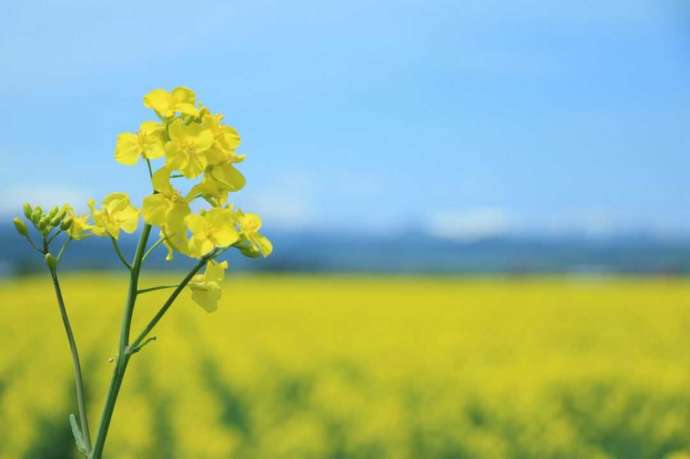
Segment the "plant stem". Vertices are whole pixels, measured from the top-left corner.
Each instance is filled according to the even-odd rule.
[[[165,285],[153,287],[146,288],[138,290],[138,294],[140,294],[159,290],[175,288],[180,284],[175,284],[173,285]]]
[[[111,239],[113,247],[118,257],[125,267],[130,271],[132,271],[132,266],[128,263],[126,259],[122,253],[118,243],[116,239],[115,238],[111,236]]]
[[[77,401],[80,421],[80,426],[83,440],[87,450],[91,450],[91,441],[86,406],[84,385],[79,356],[76,342],[65,306],[58,278],[56,269],[49,268],[58,303],[62,320],[64,325],[72,357],[75,381]]]
[[[163,305],[156,314],[146,326],[144,329],[132,343],[129,350],[136,349],[165,314],[172,304],[198,271],[207,263],[211,256],[206,256],[200,260],[177,286]]]
[[[109,427],[119,392],[131,354],[127,353],[132,318],[134,306],[136,302],[141,264],[151,230],[151,225],[145,225],[139,240],[137,248],[131,266],[130,278],[128,295],[121,325],[118,357],[112,377],[93,450],[89,459],[101,459]]]

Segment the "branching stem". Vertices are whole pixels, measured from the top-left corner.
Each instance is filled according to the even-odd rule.
[[[130,348],[133,349],[137,348],[156,325],[162,318],[182,291],[187,285],[198,271],[207,263],[211,256],[205,256],[200,260],[177,286],[160,309],[146,326],[144,329],[133,342]]]
[[[76,342],[69,318],[67,313],[56,269],[54,268],[49,268],[61,316],[67,336],[73,363],[77,401],[80,421],[80,427],[84,444],[89,451],[91,448],[91,441],[87,414],[84,385],[80,361]]]

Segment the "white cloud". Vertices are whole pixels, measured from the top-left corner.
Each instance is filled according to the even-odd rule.
[[[18,187],[6,189],[0,192],[0,215],[16,215],[22,213],[22,206],[26,201],[33,205],[39,205],[46,208],[67,203],[71,204],[78,210],[83,210],[88,198],[88,194],[86,191],[68,187],[54,186],[56,187]]]
[[[447,239],[465,241],[471,241],[503,234],[510,229],[510,220],[506,212],[500,209],[484,208],[478,209],[443,211],[431,216],[429,223],[428,230],[430,234],[436,237]]]

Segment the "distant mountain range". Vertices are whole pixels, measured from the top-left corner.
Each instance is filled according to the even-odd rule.
[[[359,234],[312,232],[277,232],[269,234],[275,246],[275,252],[267,259],[248,259],[233,251],[228,258],[236,271],[301,272],[349,272],[471,274],[501,273],[510,274],[552,273],[690,274],[690,238],[663,239],[643,234],[629,234],[594,238],[577,235],[568,236],[512,235],[499,236],[472,241],[454,241],[435,238],[422,232],[411,231],[388,236]],[[42,261],[16,233],[12,225],[1,225],[0,230],[0,275],[6,276],[33,272],[42,269]],[[108,270],[121,268],[109,241],[101,238],[92,238],[70,245],[64,259],[64,269]],[[180,255],[171,263],[164,262],[164,250],[160,249],[150,262],[154,268],[171,268],[184,269],[191,261]],[[125,253],[132,253],[137,240],[135,236],[126,235],[121,242]]]

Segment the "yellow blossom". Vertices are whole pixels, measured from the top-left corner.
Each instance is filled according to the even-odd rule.
[[[195,106],[195,95],[193,91],[184,87],[177,87],[170,92],[163,89],[155,89],[144,96],[144,103],[145,107],[155,110],[160,117],[169,118],[173,116],[177,113],[180,113],[192,116],[197,116],[200,112]]]
[[[199,123],[194,122],[188,123],[178,118],[171,123],[169,129],[170,140],[165,146],[166,162],[166,166],[181,171],[188,178],[192,178],[196,177],[203,172],[209,162],[206,153],[213,144],[214,140],[212,132],[206,127]]]
[[[262,224],[260,217],[254,214],[237,211],[236,218],[239,225],[242,242],[239,247],[242,252],[246,255],[254,257],[260,255],[267,257],[272,251],[272,244],[268,238],[258,232]]]
[[[233,211],[229,208],[214,208],[197,214],[190,214],[185,217],[185,224],[192,234],[188,244],[188,254],[193,257],[199,258],[211,252],[216,248],[221,247],[227,247],[239,240],[239,235],[235,227],[235,217]]]
[[[160,227],[162,236],[169,251],[168,259],[172,258],[172,248],[183,252],[186,248],[186,233],[185,218],[191,211],[187,200],[176,190],[171,186],[169,177],[172,170],[165,167],[158,170],[153,176],[152,180],[155,193],[144,198],[142,208],[142,215],[146,223]]]
[[[130,234],[137,230],[139,211],[132,206],[127,193],[111,193],[104,198],[101,209],[95,209],[95,202],[92,198],[89,202],[94,224],[91,229],[93,234],[99,236],[109,235],[118,240],[120,229]]]
[[[192,299],[208,312],[216,311],[218,302],[220,298],[222,289],[221,284],[224,279],[228,265],[227,260],[217,264],[214,260],[209,260],[204,274],[198,274],[193,277],[189,284],[192,294]]]
[[[164,128],[160,123],[151,121],[142,122],[137,133],[126,132],[119,135],[116,142],[115,157],[116,161],[125,165],[135,165],[142,156],[150,159],[154,159],[163,156],[165,152],[164,147]]]
[[[237,163],[244,160],[245,156],[237,153],[236,150],[240,144],[240,135],[233,127],[222,124],[223,115],[219,114],[212,114],[205,108],[201,110],[202,124],[210,129],[214,137],[214,143],[207,153],[209,164],[217,164],[226,162]]]
[[[227,202],[228,192],[236,192],[243,188],[246,182],[244,177],[230,162],[210,166],[205,170],[203,181],[192,188],[190,194],[195,196],[200,195],[210,202],[219,205],[223,205]]]
[[[71,221],[66,231],[70,238],[77,240],[83,239],[89,235],[87,233],[93,229],[93,225],[88,222],[88,216],[84,215],[78,216],[72,207],[68,205],[64,205],[65,217],[65,221]]]

